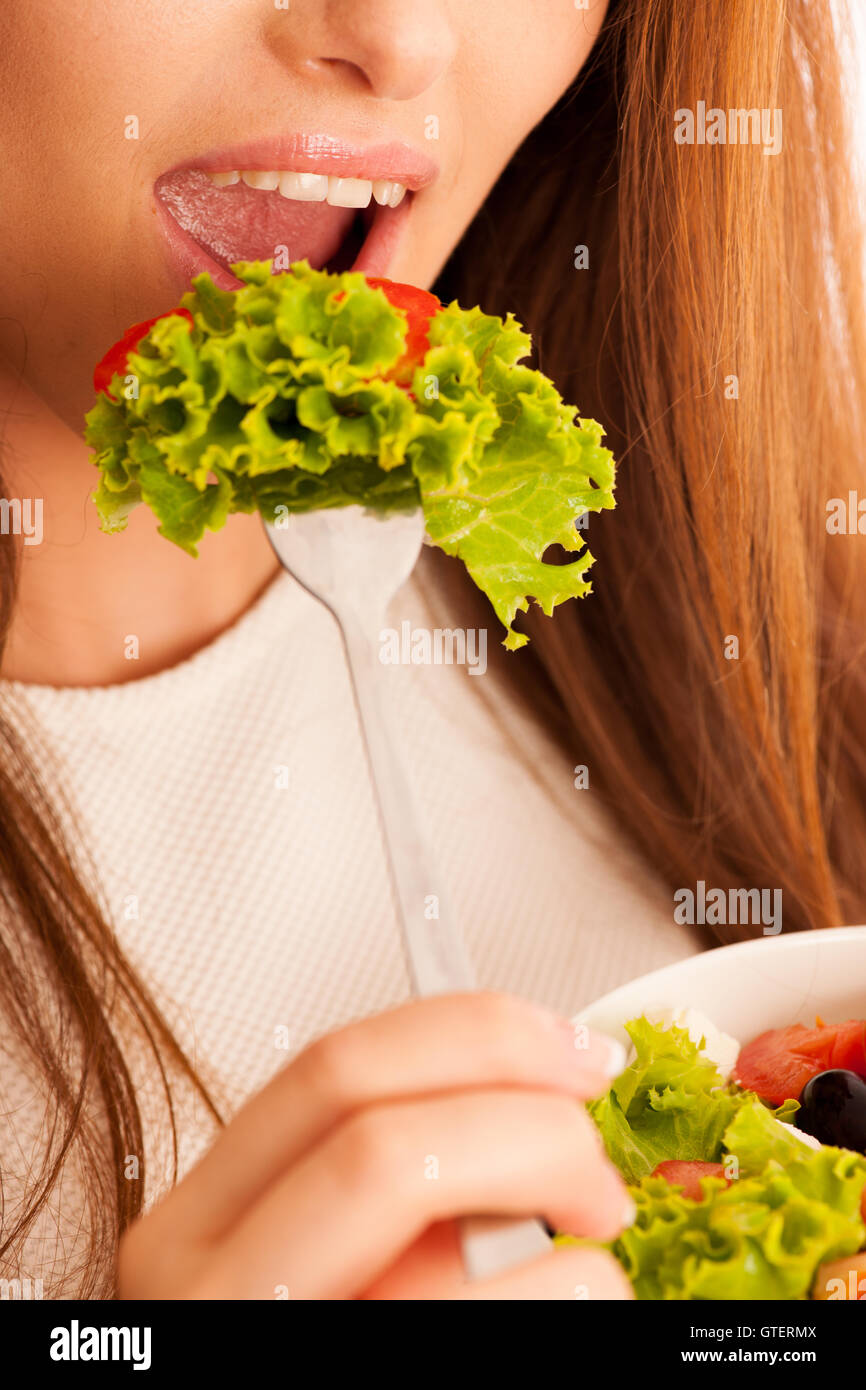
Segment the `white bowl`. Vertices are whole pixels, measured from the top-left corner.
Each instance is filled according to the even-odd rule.
[[[703,952],[638,978],[602,997],[577,1014],[577,1020],[629,1044],[622,1025],[652,1009],[689,1007],[702,1011],[716,1026],[745,1044],[763,1031],[798,1022],[814,1026],[816,1013],[827,1023],[866,1018],[866,925],[768,937]]]

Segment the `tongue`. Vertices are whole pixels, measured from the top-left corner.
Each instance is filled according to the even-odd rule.
[[[214,260],[226,268],[238,260],[272,260],[278,246],[286,246],[290,262],[306,258],[317,270],[334,258],[347,237],[356,217],[356,210],[329,206],[326,202],[302,202],[283,198],[278,191],[267,192],[250,188],[242,182],[226,188],[216,188],[204,174],[196,171],[181,171],[163,177],[157,182],[155,192],[181,227]]]

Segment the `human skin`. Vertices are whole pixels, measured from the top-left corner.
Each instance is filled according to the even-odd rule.
[[[535,1211],[557,1229],[605,1241],[617,1235],[633,1210],[624,1182],[605,1156],[596,1129],[579,1102],[604,1092],[618,1063],[601,1035],[584,1039],[568,1022],[531,1003],[495,993],[448,995],[415,1002],[328,1035],[301,1054],[241,1110],[207,1155],[156,1209],[131,1229],[120,1250],[119,1294],[122,1299],[583,1299],[628,1299],[631,1290],[619,1266],[604,1250],[565,1245],[493,1279],[470,1283],[463,1272],[454,1219],[466,1213],[518,1215]]]
[[[163,540],[146,508],[138,508],[122,538],[101,534],[89,498],[96,476],[81,437],[83,415],[92,403],[92,366],[127,326],[173,306],[184,289],[159,228],[153,187],[160,174],[209,150],[292,132],[322,132],[365,147],[398,139],[438,161],[439,176],[413,199],[404,236],[387,274],[426,287],[434,278],[515,149],[580,71],[601,24],[608,0],[592,0],[589,10],[558,0],[540,10],[534,0],[429,0],[415,6],[392,0],[291,0],[288,10],[266,0],[128,0],[85,0],[59,7],[51,0],[5,0],[0,9],[0,158],[4,172],[0,209],[0,463],[7,496],[44,499],[44,540],[22,548],[22,585],[2,671],[7,677],[52,684],[95,685],[138,678],[186,657],[235,620],[275,573],[276,564],[256,516],[232,516],[223,532],[208,535],[195,561]],[[138,636],[139,659],[126,659],[126,637]],[[438,139],[425,138],[429,116],[438,117]],[[138,118],[138,139],[126,139],[129,115]]]
[[[190,654],[236,620],[277,569],[258,518],[236,515],[191,558],[159,537],[150,512],[138,508],[122,538],[100,534],[89,496],[97,478],[80,435],[95,362],[127,326],[175,305],[185,287],[160,232],[152,187],[161,174],[198,153],[294,131],[320,131],[362,146],[398,140],[435,156],[439,177],[416,195],[388,276],[427,287],[438,272],[513,152],[580,71],[602,22],[607,0],[579,9],[569,0],[538,7],[534,0],[363,0],[292,0],[287,11],[266,0],[82,0],[59,8],[52,0],[6,0],[0,9],[0,152],[4,174],[0,214],[0,462],[7,496],[43,499],[43,542],[22,549],[21,585],[2,668],[4,677],[60,685],[100,685],[155,673]],[[627,1195],[579,1101],[606,1089],[602,1043],[576,1051],[569,1028],[534,1006],[488,996],[419,1002],[333,1035],[292,1062],[229,1125],[204,1161],[125,1238],[120,1257],[122,1297],[272,1297],[284,1285],[292,1297],[440,1297],[625,1298],[630,1291],[616,1264],[601,1252],[565,1248],[483,1287],[465,1284],[452,1217],[486,1211],[543,1214],[556,1226],[601,1239],[613,1237],[627,1217]],[[424,1179],[424,1155],[443,1156],[439,1181]],[[124,657],[130,634],[138,638],[139,660]],[[438,117],[438,139],[425,141],[428,117]],[[138,139],[126,139],[127,117],[138,117]]]

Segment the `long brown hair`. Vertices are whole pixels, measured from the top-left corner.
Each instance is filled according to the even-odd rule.
[[[623,0],[612,7],[601,43],[577,87],[519,151],[446,271],[446,289],[468,303],[479,290],[477,265],[489,267],[482,306],[524,317],[539,341],[540,364],[582,410],[603,421],[619,463],[618,510],[591,521],[587,534],[596,563],[594,593],[586,603],[563,605],[554,621],[530,615],[531,652],[557,690],[569,744],[622,823],[672,885],[781,887],[786,931],[866,919],[866,598],[864,540],[855,534],[827,535],[827,504],[859,486],[866,419],[866,349],[862,196],[852,177],[851,97],[842,82],[841,55],[853,41],[845,29],[834,30],[829,0],[764,0],[758,5]],[[767,156],[759,145],[676,144],[675,113],[710,108],[782,111],[783,152]],[[588,250],[589,269],[572,269],[580,245]]]
[[[447,267],[439,291],[497,312],[514,309],[536,335],[540,364],[583,411],[603,421],[620,464],[617,513],[590,523],[597,591],[588,602],[563,606],[553,621],[528,617],[534,641],[516,660],[557,696],[560,731],[626,828],[672,885],[782,887],[785,929],[828,926],[866,914],[866,704],[862,666],[866,588],[858,579],[863,543],[855,536],[827,536],[825,503],[856,488],[858,456],[866,425],[863,253],[849,154],[849,118],[830,0],[765,0],[753,7],[716,0],[615,0],[587,71],[520,149]],[[110,1294],[116,1237],[140,1209],[144,1183],[123,1176],[124,1157],[143,1152],[142,1119],[126,1051],[129,1028],[139,1030],[163,1079],[171,1127],[172,1072],[195,1078],[165,1022],[121,955],[93,890],[64,845],[56,812],[12,719],[0,722],[0,990],[11,1032],[45,1086],[47,1153],[0,1241],[0,1267],[19,1274],[20,1250],[76,1146],[89,1191],[92,1257],[75,1274],[76,1293]],[[707,107],[783,111],[784,152],[767,157],[760,146],[675,143],[674,111]],[[0,630],[6,632],[14,594],[14,562],[3,559]],[[589,268],[575,268],[577,245],[587,247]],[[46,980],[57,1008],[44,1009]]]

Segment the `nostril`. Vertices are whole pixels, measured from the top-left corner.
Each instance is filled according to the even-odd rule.
[[[418,42],[406,43],[394,42],[380,46],[358,44],[352,49],[354,57],[331,55],[323,55],[306,61],[306,68],[322,76],[328,75],[352,84],[358,90],[362,89],[383,100],[410,100],[429,88],[441,74],[445,55],[429,50]]]
[[[299,6],[289,25],[281,14],[263,22],[263,32],[274,55],[286,68],[314,79],[331,79],[336,85],[380,100],[406,101],[420,96],[442,77],[452,63],[457,50],[457,36],[445,16],[442,0],[374,0],[328,0],[328,4]]]
[[[373,85],[363,67],[350,60],[338,57],[323,56],[309,61],[308,66],[314,70],[318,70],[324,73],[336,73],[353,81],[360,87],[370,89]]]

